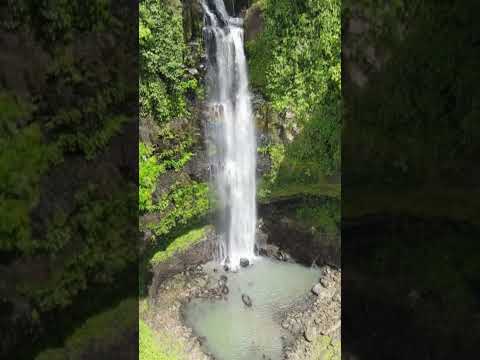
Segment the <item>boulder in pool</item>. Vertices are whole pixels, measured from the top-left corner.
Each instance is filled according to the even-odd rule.
[[[252,306],[252,302],[251,298],[247,295],[246,294],[242,294],[242,300],[244,304],[248,307],[251,307]]]
[[[240,266],[246,268],[244,267],[248,267],[250,263],[249,264],[249,260],[245,258],[241,258],[240,261]]]
[[[229,294],[229,289],[227,285],[223,285],[221,289],[222,294],[227,295]]]

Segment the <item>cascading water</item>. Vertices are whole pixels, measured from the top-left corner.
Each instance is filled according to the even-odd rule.
[[[248,83],[247,66],[244,50],[242,20],[228,15],[223,0],[203,0],[202,4],[205,14],[204,34],[208,61],[209,135],[213,141],[213,145],[210,149],[210,164],[215,180],[223,213],[221,221],[225,235],[219,239],[219,260],[234,268],[238,267],[241,258],[252,260],[254,255],[256,220],[256,181],[255,177],[256,161],[256,142]]]

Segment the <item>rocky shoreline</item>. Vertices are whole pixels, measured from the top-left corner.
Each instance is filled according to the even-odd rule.
[[[321,359],[329,360],[340,359],[340,315],[341,297],[340,288],[341,270],[326,265],[321,268],[321,276],[318,283],[313,287],[311,293],[306,295],[301,303],[295,304],[286,312],[279,314],[276,320],[291,335],[288,339],[284,339],[284,359],[294,360]],[[208,299],[212,301],[219,301],[226,300],[228,296],[228,277],[229,273],[220,267],[214,270],[219,276],[213,277],[209,276],[202,265],[193,265],[187,267],[184,271],[165,279],[157,289],[157,296],[149,299],[148,309],[143,316],[144,320],[156,331],[163,334],[170,334],[184,351],[184,359],[200,360],[215,359],[205,346],[205,338],[197,335],[186,323],[184,313],[184,307],[194,299]],[[278,259],[285,261],[294,261],[287,253],[276,248],[269,247],[261,250],[263,254]]]
[[[332,360],[341,358],[341,350],[340,346],[341,336],[341,270],[328,266],[321,267],[321,276],[318,283],[312,288],[312,294],[308,300],[309,302],[305,309],[299,311],[295,311],[285,314],[285,319],[282,323],[282,327],[290,331],[295,336],[296,340],[292,347],[285,350],[285,359],[292,360],[315,360],[319,359],[324,360]]]

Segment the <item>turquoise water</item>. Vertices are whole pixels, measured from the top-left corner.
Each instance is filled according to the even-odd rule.
[[[294,303],[309,293],[312,286],[318,281],[320,274],[318,270],[304,267],[300,265],[281,262],[268,259],[258,259],[251,268],[241,269],[238,273],[212,272],[214,264],[208,264],[206,268],[214,282],[222,275],[228,275],[227,284],[230,290],[227,301],[221,300],[215,301],[199,299],[194,300],[186,306],[185,315],[187,324],[192,327],[196,335],[206,337],[206,349],[220,360],[250,360],[263,359],[263,355],[274,360],[281,359],[282,349],[282,337],[289,336],[282,327],[278,318],[278,314],[286,310]],[[252,308],[244,305],[241,298],[242,294],[247,294],[252,300]]]

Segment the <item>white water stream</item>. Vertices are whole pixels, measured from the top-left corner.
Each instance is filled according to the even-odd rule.
[[[205,14],[204,36],[207,50],[209,89],[208,93],[209,105],[209,130],[214,141],[214,149],[210,149],[211,156],[210,160],[222,209],[222,224],[224,236],[220,236],[218,260],[234,268],[238,268],[241,257],[252,261],[254,257],[256,218],[256,145],[255,134],[248,83],[247,65],[244,50],[242,20],[228,16],[223,0],[206,0],[202,3]]]

